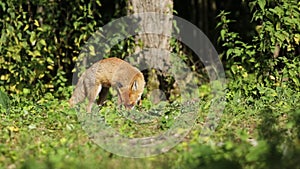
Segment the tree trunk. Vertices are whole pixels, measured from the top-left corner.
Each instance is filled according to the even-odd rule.
[[[172,31],[172,20],[173,4],[173,0],[128,0],[128,14],[136,14],[139,18],[139,27],[143,29],[136,35],[135,39],[136,45],[134,53],[138,56],[138,60],[142,60],[147,64],[148,68],[155,68],[157,69],[148,70],[147,86],[150,92],[160,88],[159,87],[160,83],[157,76],[158,71],[164,72],[169,67],[165,64],[169,62],[170,48],[170,38]],[[152,98],[152,101],[159,100],[159,98]],[[144,14],[150,12],[152,14]]]
[[[172,27],[172,20],[171,16],[157,19],[152,15],[148,15],[145,17],[141,17],[144,19],[140,21],[140,26],[144,28],[146,29],[144,30],[156,30],[153,32],[161,32],[161,34],[160,35],[154,34],[146,34],[142,32],[140,32],[138,36],[136,38],[136,42],[137,42],[141,41],[143,44],[142,48],[157,48],[161,49],[170,50],[169,39],[169,37],[166,37],[171,35]],[[131,14],[136,14],[148,12],[153,12],[159,14],[161,14],[172,15],[173,7],[173,0],[129,0],[128,5],[128,13]],[[136,48],[136,52],[140,52],[142,50],[140,46]]]

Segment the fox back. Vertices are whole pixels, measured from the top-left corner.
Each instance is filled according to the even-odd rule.
[[[98,104],[102,105],[105,99],[108,92],[109,87],[112,87],[116,89],[118,94],[118,104],[123,105],[128,109],[132,109],[137,102],[140,99],[144,89],[145,83],[143,74],[139,70],[128,63],[120,59],[116,58],[107,58],[109,59],[104,59],[97,62],[84,72],[79,79],[72,96],[69,101],[70,106],[72,107],[76,104],[83,101],[87,97],[89,102],[87,108],[86,107],[87,112],[91,112],[92,105],[96,99],[99,94]]]

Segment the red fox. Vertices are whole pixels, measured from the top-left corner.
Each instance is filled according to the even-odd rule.
[[[88,104],[85,110],[89,113],[91,112],[92,106],[98,94],[99,94],[99,98],[97,102],[98,105],[102,105],[104,101],[109,90],[109,87],[113,87],[117,90],[118,98],[118,104],[123,105],[128,109],[132,109],[134,106],[140,99],[144,89],[145,83],[143,74],[139,70],[128,63],[120,59],[116,58],[108,58],[99,61],[95,63],[81,75],[76,86],[72,96],[69,101],[70,107],[72,107],[76,104],[83,101],[87,96],[88,100]]]

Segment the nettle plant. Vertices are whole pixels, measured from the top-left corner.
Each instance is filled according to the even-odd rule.
[[[267,92],[270,95],[276,96],[276,90],[279,88],[283,88],[290,87],[298,91],[300,86],[300,56],[300,3],[296,0],[256,0],[248,3],[248,5],[252,14],[252,24],[255,24],[255,35],[247,42],[243,41],[239,33],[229,31],[229,25],[235,21],[228,19],[227,15],[230,13],[222,11],[219,15],[220,22],[217,26],[220,30],[220,36],[218,40],[222,47],[224,52],[220,55],[225,62],[228,74],[233,79],[229,87],[234,90],[238,91],[240,95],[259,97]]]

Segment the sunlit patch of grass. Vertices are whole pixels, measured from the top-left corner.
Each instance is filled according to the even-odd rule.
[[[191,130],[176,147],[165,153],[155,156],[141,159],[121,157],[108,152],[93,142],[88,133],[84,130],[75,110],[69,108],[66,101],[59,100],[50,96],[39,102],[23,99],[12,99],[10,112],[1,111],[0,132],[0,168],[95,168],[131,168],[196,168],[200,166],[217,167],[224,165],[249,168],[256,166],[262,168],[269,165],[270,152],[274,152],[279,157],[293,161],[299,152],[299,101],[299,97],[286,92],[283,99],[273,101],[268,104],[261,100],[251,100],[252,104],[248,104],[247,98],[232,99],[228,100],[217,127],[206,139],[200,137],[210,106],[210,101],[202,100],[199,104],[198,116]],[[156,114],[148,114],[149,119],[142,119],[145,123],[135,123],[136,118],[140,118],[138,114],[129,117],[127,112],[118,111],[112,104],[101,108],[98,115],[102,116],[106,123],[128,138],[136,138],[150,136],[168,130],[180,115],[177,104],[171,104],[165,106]],[[148,105],[136,109],[140,110],[147,110]],[[277,165],[288,166],[288,163],[284,164],[279,161]],[[255,163],[255,159],[261,162]],[[295,162],[289,164],[296,164]]]

